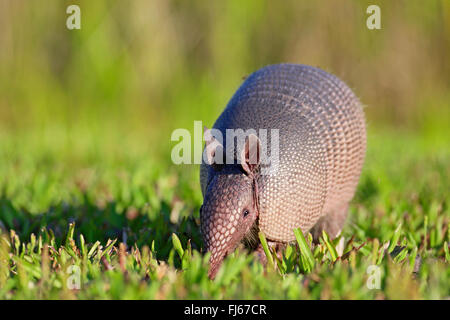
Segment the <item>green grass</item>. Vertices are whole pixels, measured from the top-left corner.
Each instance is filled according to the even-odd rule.
[[[170,164],[170,144],[156,152],[153,145],[137,135],[121,135],[107,130],[95,137],[82,130],[68,134],[58,129],[46,133],[30,128],[27,135],[2,134],[0,141],[0,299],[176,299],[180,298],[245,299],[413,299],[417,298],[434,299],[448,298],[450,294],[449,214],[450,156],[446,135],[436,134],[432,140],[428,136],[377,129],[370,131],[367,159],[357,192],[350,209],[350,216],[341,238],[331,241],[325,234],[319,245],[312,246],[310,237],[297,232],[297,242],[288,247],[282,259],[274,255],[269,259],[276,268],[269,267],[265,270],[254,256],[241,250],[228,257],[214,281],[207,279],[207,257],[200,254],[201,244],[198,210],[202,202],[198,179],[198,168],[189,166],[179,167]],[[380,289],[368,289],[369,265],[378,265],[380,273]],[[69,289],[67,283],[75,283],[77,270],[80,275],[80,290]]]

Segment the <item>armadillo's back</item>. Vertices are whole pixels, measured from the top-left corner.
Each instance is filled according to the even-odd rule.
[[[270,137],[270,129],[279,129],[279,160],[277,173],[270,175],[262,175],[259,180],[260,192],[260,207],[259,226],[269,239],[280,241],[290,241],[294,239],[293,229],[300,227],[304,231],[309,230],[321,216],[328,213],[341,204],[349,202],[354,194],[365,156],[366,138],[364,115],[359,101],[352,92],[342,81],[320,69],[303,65],[282,64],[265,67],[252,74],[237,91],[214,126],[225,134],[227,128],[257,129],[266,128]]]

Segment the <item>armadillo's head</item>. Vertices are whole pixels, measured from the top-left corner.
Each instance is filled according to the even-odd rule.
[[[246,237],[250,231],[257,218],[257,210],[254,201],[252,179],[234,168],[230,168],[216,174],[208,186],[201,211],[201,229],[206,250],[211,252],[209,277],[213,278],[218,270],[224,258],[235,249],[238,244]]]
[[[225,257],[232,252],[233,252],[242,240],[253,237],[254,228],[258,217],[258,191],[255,172],[257,165],[251,165],[249,160],[252,154],[251,142],[253,137],[256,139],[254,145],[258,145],[259,140],[254,136],[248,139],[242,153],[241,163],[237,164],[217,166],[212,166],[214,171],[206,189],[204,200],[200,213],[201,221],[201,230],[206,250],[211,252],[210,263],[209,277],[214,278]]]

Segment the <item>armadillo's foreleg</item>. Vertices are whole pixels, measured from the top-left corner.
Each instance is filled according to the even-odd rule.
[[[268,241],[267,242],[269,247],[271,251],[275,250],[277,256],[281,261],[283,257],[283,255],[282,257],[283,252],[286,247],[286,244],[280,242]],[[258,244],[257,248],[255,249],[255,253],[263,265],[266,266],[267,262],[267,257],[261,244]]]
[[[345,223],[348,211],[348,202],[339,206],[328,214],[320,218],[314,227],[310,231],[313,236],[314,242],[317,243],[319,242],[319,239],[322,235],[322,230],[325,230],[329,236],[333,239],[338,237]]]

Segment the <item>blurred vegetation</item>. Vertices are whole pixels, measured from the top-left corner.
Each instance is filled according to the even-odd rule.
[[[65,10],[70,1],[48,1],[44,7],[38,1],[2,0],[0,11],[0,121],[3,129],[33,125],[40,127],[58,124],[70,128],[79,123],[90,123],[93,127],[117,119],[113,126],[122,132],[142,127],[154,131],[181,126],[190,127],[193,119],[202,119],[208,123],[212,122],[246,75],[265,65],[281,62],[301,63],[321,67],[346,81],[368,107],[367,112],[370,123],[392,124],[418,130],[437,119],[448,127],[450,92],[450,5],[448,1],[376,1],[381,8],[382,30],[369,30],[366,26],[366,9],[371,1],[326,1],[320,3],[290,0],[276,3],[261,0],[216,2],[167,0],[138,1],[74,1],[81,6],[82,29],[69,31],[65,26],[67,15]],[[429,110],[443,116],[431,120]]]
[[[376,1],[381,9],[382,30],[366,29],[366,8],[372,1],[220,1],[141,0],[51,1],[0,0],[0,298],[397,298],[442,298],[450,296],[449,252],[450,110],[450,1]],[[337,262],[332,249],[338,244],[324,242],[313,250],[314,266],[306,267],[297,248],[290,251],[279,273],[264,271],[250,256],[238,255],[228,258],[216,282],[206,280],[206,263],[199,255],[198,209],[202,201],[196,166],[174,166],[170,161],[171,131],[182,126],[192,131],[194,119],[211,126],[244,77],[262,66],[280,62],[302,63],[320,67],[344,79],[365,104],[369,131],[367,160],[345,233],[345,250]],[[74,291],[64,288],[69,262],[82,268],[83,290]],[[365,285],[367,266],[375,262],[382,268],[382,290],[368,290]],[[75,3],[81,7],[82,30],[66,29],[66,6]],[[423,263],[419,271],[413,271],[417,255]],[[174,239],[174,233],[179,237],[181,248]]]

